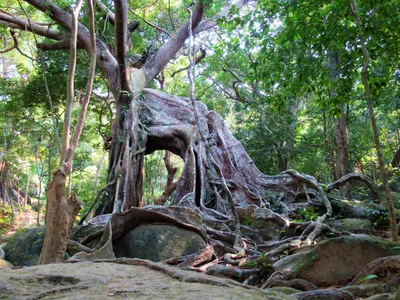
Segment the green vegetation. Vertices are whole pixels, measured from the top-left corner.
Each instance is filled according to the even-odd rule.
[[[196,43],[207,53],[196,66],[196,99],[203,102],[222,116],[260,170],[268,174],[275,174],[291,168],[309,174],[325,184],[339,178],[338,168],[342,165],[347,166],[346,172],[361,172],[378,184],[382,183],[360,76],[362,55],[358,42],[358,32],[347,1],[302,1],[260,0],[240,9],[230,8],[230,15],[217,19],[218,31],[196,36]],[[19,50],[4,52],[1,57],[0,86],[0,126],[2,133],[0,148],[0,199],[4,206],[0,206],[0,231],[5,231],[14,217],[9,203],[22,207],[25,200],[15,191],[28,192],[31,203],[29,207],[42,216],[37,221],[42,223],[46,200],[45,189],[58,165],[69,57],[69,50],[51,51],[38,50],[35,45],[44,41],[42,37],[18,30]],[[385,163],[390,172],[390,187],[393,192],[400,193],[400,179],[398,165],[391,164],[400,147],[399,32],[400,17],[397,0],[359,1],[358,8],[371,57],[369,80]],[[84,130],[74,160],[69,194],[76,194],[82,204],[81,217],[85,214],[107,182],[109,141],[117,107],[102,71],[97,69],[93,99],[90,104]],[[130,53],[142,53],[142,58],[152,56],[187,18],[186,7],[190,1],[143,1],[130,1],[129,18],[139,21],[139,29],[133,32]],[[153,204],[164,192],[168,176],[163,159],[165,153],[157,151],[144,158],[144,204]],[[172,61],[150,86],[172,94],[189,96],[187,72],[179,70],[188,66],[188,57],[182,54]],[[88,75],[89,55],[84,51],[78,51],[73,118],[76,122]],[[49,16],[41,13],[27,4],[9,0],[6,7],[20,17],[25,18],[25,13],[38,22],[50,22]],[[368,204],[364,214],[378,228],[385,228],[389,225],[386,207]],[[96,21],[96,33],[110,49],[114,50],[113,27],[100,17]],[[337,123],[342,117],[346,120],[348,158],[342,156],[338,141]],[[8,27],[2,23],[0,27],[1,52],[11,46],[13,42]],[[224,6],[226,1],[211,1],[206,10],[205,17],[213,18]],[[314,221],[319,215],[311,206],[298,212],[302,220]],[[182,171],[182,160],[175,155],[171,162],[177,170],[174,180],[178,179]],[[83,11],[80,22],[88,24],[87,11]],[[55,1],[64,8],[70,6],[72,1]],[[254,220],[247,218],[243,225],[251,225]],[[367,194],[362,190],[361,196],[356,198],[365,199]],[[281,210],[271,201],[274,210]],[[400,206],[399,197],[394,205]]]

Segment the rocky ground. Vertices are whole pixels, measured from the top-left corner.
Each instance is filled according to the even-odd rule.
[[[151,206],[143,208],[133,208],[121,214],[104,215],[92,220],[88,225],[74,227],[64,264],[35,266],[43,244],[45,227],[20,230],[7,241],[0,265],[0,297],[11,299],[100,299],[112,297],[117,298],[161,299],[328,299],[400,299],[400,243],[391,242],[386,231],[376,227],[376,220],[365,218],[366,206],[362,203],[356,204],[330,199],[335,217],[324,224],[312,218],[318,215],[318,202],[313,206],[303,203],[288,203],[292,221],[269,208],[252,206],[237,210],[241,228],[232,219],[211,217],[196,208]],[[303,236],[313,236],[318,228],[318,234],[311,240]],[[299,219],[305,214],[311,221]],[[374,211],[379,212],[377,207],[373,206]]]
[[[7,299],[147,299],[286,299],[295,299],[284,294],[271,290],[263,290],[242,286],[230,280],[213,277],[193,272],[185,271],[172,267],[141,260],[132,260],[118,263],[92,262],[69,263],[55,264],[17,269],[10,269],[0,274],[0,299]]]

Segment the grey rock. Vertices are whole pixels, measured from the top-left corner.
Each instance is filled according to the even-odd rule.
[[[271,210],[266,208],[260,208],[253,211],[252,217],[253,219],[251,222],[250,227],[259,231],[261,236],[264,241],[274,241],[278,240],[282,232],[286,225],[286,221],[279,215],[275,213]]]
[[[45,235],[45,227],[44,226],[31,229],[22,229],[18,231],[9,239],[7,243],[3,248],[5,252],[5,259],[11,263],[15,266],[31,266],[36,265],[40,255],[41,250],[43,246]]]
[[[132,230],[119,239],[113,242],[114,251],[117,258],[122,257],[147,259],[156,262],[165,260],[171,258],[188,255],[197,252],[207,246],[204,240],[200,235],[193,231],[166,224],[143,224]]]
[[[12,268],[13,266],[11,263],[3,259],[0,259],[0,269],[7,268]]]
[[[271,290],[246,287],[227,279],[214,277],[194,272],[186,271],[159,263],[154,263],[147,261],[132,260],[128,262],[125,259],[119,263],[94,262],[85,262],[57,264],[51,264],[12,270],[1,275],[0,282],[0,299],[7,299],[108,299],[112,298],[125,299],[251,299],[261,299],[293,300],[296,298]]]
[[[372,223],[368,220],[364,219],[350,218],[346,218],[348,219],[343,219],[335,220],[334,223],[334,228],[340,231],[347,231],[365,229],[371,229],[372,227]]]
[[[285,257],[274,264],[274,268],[287,274],[287,279],[292,279],[297,278],[309,281],[320,287],[327,287],[333,285],[340,285],[345,284],[350,280],[370,262],[378,258],[400,254],[398,247],[400,244],[380,238],[363,235],[355,235],[353,236],[344,236],[323,241],[310,250]]]

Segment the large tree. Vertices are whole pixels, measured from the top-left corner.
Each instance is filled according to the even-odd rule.
[[[221,5],[202,0],[182,7],[180,14],[186,16],[179,27],[172,21],[170,34],[158,25],[147,22],[157,31],[161,31],[166,35],[158,47],[144,53],[134,53],[136,48],[131,37],[138,27],[138,19],[129,20],[129,16],[133,17],[127,0],[116,0],[109,6],[97,0],[97,17],[114,26],[114,41],[107,40],[104,36],[96,37],[96,61],[104,76],[116,102],[116,112],[111,134],[111,147],[106,191],[95,212],[99,214],[124,211],[141,205],[143,194],[143,156],[158,150],[168,150],[180,156],[184,161],[183,172],[177,184],[173,204],[183,205],[200,208],[203,212],[216,218],[221,218],[230,215],[236,218],[235,206],[247,207],[251,204],[270,206],[265,196],[267,190],[284,191],[288,198],[293,198],[307,188],[315,190],[314,195],[319,195],[327,207],[327,213],[317,223],[323,222],[331,213],[330,205],[314,178],[290,170],[275,176],[268,176],[261,173],[247,154],[240,143],[230,132],[221,117],[213,111],[209,111],[205,105],[196,101],[192,78],[190,98],[174,96],[149,88],[153,80],[160,76],[169,62],[183,53],[182,49],[190,39],[193,47],[193,35],[199,35],[216,27],[218,18],[227,17],[236,10],[231,7],[240,8],[248,4],[250,0],[240,0],[217,9]],[[32,32],[36,37],[43,36],[44,40],[36,39],[38,48],[45,51],[69,49],[74,36],[75,27],[77,39],[76,47],[85,51],[91,52],[91,35],[84,17],[74,26],[74,19],[70,5],[46,0],[24,0],[30,5],[29,10],[23,9],[20,15],[12,9],[0,11],[0,23],[16,30]],[[58,193],[65,194],[65,183],[48,190],[57,196],[47,199],[56,206]],[[36,19],[28,15],[33,8],[46,14]],[[63,156],[63,163],[71,164],[72,159]],[[41,21],[50,17],[50,23],[46,24]],[[309,235],[315,238],[318,232],[313,232]],[[170,6],[167,11],[172,20]],[[62,153],[69,152],[68,146]],[[195,63],[191,57],[192,68]]]

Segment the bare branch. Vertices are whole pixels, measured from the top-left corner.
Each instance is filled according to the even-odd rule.
[[[169,34],[167,31],[160,27],[150,22],[145,19],[142,20],[148,25],[164,33],[168,36],[170,36],[170,32]]]
[[[51,18],[55,21],[61,26],[68,31],[71,32],[72,17],[70,13],[67,12],[58,6],[53,2],[49,0],[25,0],[25,1],[41,11],[49,14]],[[87,50],[90,51],[90,35],[88,29],[82,24],[78,23],[77,36],[79,40],[81,40]]]
[[[175,23],[174,25],[173,19],[171,13],[171,9],[170,0],[168,2],[168,13],[171,24],[172,27],[175,32],[176,28],[175,30]]]
[[[94,3],[99,10],[106,15],[105,16],[105,17],[111,25],[114,25],[115,23],[115,14],[110,10],[99,0],[94,0]]]
[[[97,39],[97,63],[105,74],[110,84],[110,88],[115,92],[117,89],[117,62],[116,60],[106,45],[101,40]],[[70,32],[71,28],[72,16],[53,2],[49,0],[24,0],[28,3],[40,10],[40,11],[48,13],[53,20],[65,29]],[[77,34],[78,40],[78,45],[88,51],[91,49],[90,36],[89,30],[82,24],[78,23],[78,30]],[[59,40],[64,39],[64,36],[56,39]]]
[[[78,21],[79,13],[81,9],[82,5],[82,0],[77,0],[75,7],[72,12],[71,27],[70,59],[68,72],[67,93],[67,97],[65,107],[65,115],[64,120],[62,140],[61,157],[61,164],[67,160],[67,151],[69,147],[70,135],[70,129],[72,108],[74,96],[74,83],[76,64],[77,43]],[[66,171],[70,171],[69,169]],[[72,166],[69,167],[72,168]]]
[[[90,29],[91,47],[91,55],[89,71],[89,75],[88,82],[86,87],[85,94],[81,108],[80,113],[77,124],[76,124],[70,147],[68,150],[67,160],[72,162],[75,151],[83,129],[84,123],[89,102],[92,92],[95,73],[96,63],[96,39],[94,27],[94,16],[93,5],[92,0],[88,0],[89,12]]]
[[[1,50],[0,49],[0,54],[3,54],[11,51],[17,47],[15,41],[14,44],[12,46],[5,48],[7,49]]]
[[[65,38],[67,39],[60,40],[59,42],[53,43],[38,43],[37,46],[40,49],[44,51],[54,50],[58,50],[69,49],[71,41],[70,38]],[[77,46],[78,49],[84,49],[83,44],[78,41]]]
[[[14,45],[2,51],[0,51],[2,54],[10,51],[14,49],[18,49],[16,50],[22,55],[32,60],[34,60],[33,58],[23,52],[19,47],[19,43],[17,37],[17,33],[15,31],[11,30],[10,31],[10,32]]]
[[[232,6],[227,6],[218,14],[209,20],[206,20],[200,23],[198,27],[196,28],[195,33],[197,34],[201,32],[206,31],[216,26],[217,26],[217,24],[216,20],[220,19],[221,18],[229,16],[229,11],[231,7]],[[239,0],[233,5],[238,9],[239,9],[246,5],[253,0]]]
[[[44,26],[38,25],[37,23],[28,21],[7,13],[0,12],[0,23],[12,28],[17,29],[24,30],[55,40],[61,40],[70,36],[66,33],[63,33],[57,30],[52,29]]]
[[[204,49],[200,49],[200,53],[201,52],[199,56],[197,57],[196,58],[194,64],[197,65],[200,61],[206,57],[206,50]],[[182,68],[176,71],[171,74],[171,77],[173,77],[177,74],[183,71],[188,70],[189,66]]]
[[[146,79],[146,85],[162,71],[168,63],[182,47],[189,36],[188,22],[184,23],[176,33],[159,49],[155,55],[151,57],[149,61],[145,67]],[[193,12],[192,25],[193,30],[198,26],[203,16],[205,5],[199,2],[196,6]]]

